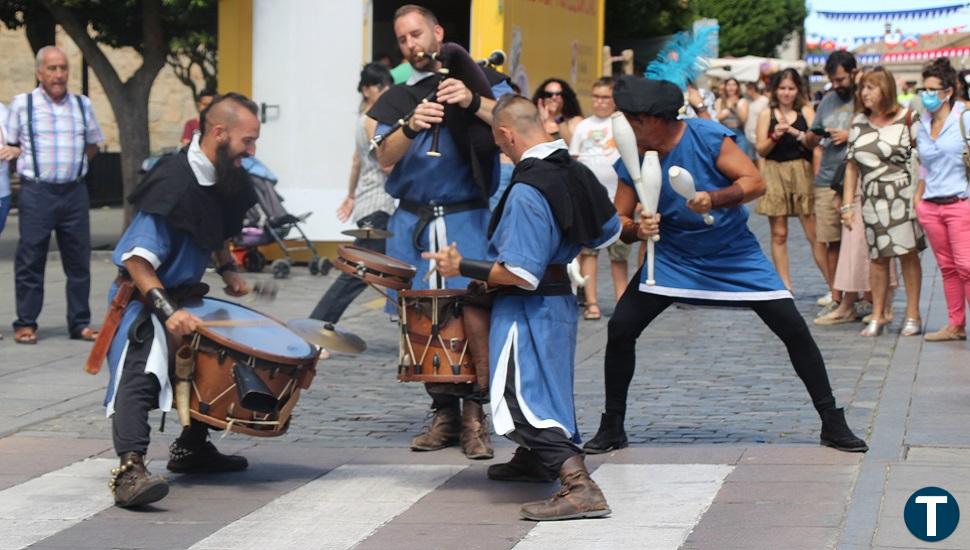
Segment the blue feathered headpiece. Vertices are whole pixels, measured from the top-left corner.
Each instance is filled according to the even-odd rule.
[[[707,69],[708,65],[707,58],[714,56],[716,52],[718,25],[700,27],[693,33],[684,31],[675,34],[666,42],[654,61],[649,64],[645,72],[647,78],[672,82],[682,89],[686,89],[688,80],[693,80]]]

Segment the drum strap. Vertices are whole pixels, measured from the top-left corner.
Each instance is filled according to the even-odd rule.
[[[489,207],[486,200],[480,198],[447,205],[425,204],[400,198],[399,208],[418,216],[419,218],[412,234],[412,240],[414,247],[418,250],[423,250],[420,244],[420,238],[429,224],[434,220],[449,214],[472,210],[485,209]]]
[[[114,337],[122,318],[124,311],[131,300],[136,291],[135,285],[130,278],[119,276],[116,280],[117,290],[107,311],[99,332],[85,365],[85,371],[91,374],[98,374],[106,358]]]

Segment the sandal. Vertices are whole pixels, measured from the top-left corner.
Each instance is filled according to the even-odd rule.
[[[89,327],[85,327],[79,332],[71,335],[70,338],[74,340],[79,340],[93,342],[97,339],[98,331],[95,330]]]
[[[597,303],[587,303],[583,316],[584,320],[591,321],[600,320],[602,315]]]
[[[33,345],[37,343],[36,331],[33,328],[27,327],[16,328],[14,339],[16,343],[20,344]]]

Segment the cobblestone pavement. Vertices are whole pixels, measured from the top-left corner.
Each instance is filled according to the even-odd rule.
[[[169,475],[173,493],[147,514],[113,508],[103,482],[115,457],[102,407],[106,373],[91,377],[80,369],[91,345],[66,339],[63,274],[55,253],[48,264],[45,304],[37,346],[14,345],[8,328],[0,351],[0,548],[83,549],[126,548],[306,548],[308,539],[321,548],[531,548],[768,549],[970,548],[970,530],[960,529],[943,544],[926,546],[908,533],[901,519],[904,501],[919,487],[940,485],[964,501],[970,493],[970,438],[967,434],[970,351],[964,342],[924,346],[920,338],[898,338],[903,294],[897,292],[896,321],[880,339],[858,338],[860,326],[810,327],[827,362],[834,391],[856,432],[866,437],[872,449],[864,457],[818,447],[818,418],[780,343],[752,312],[747,310],[671,307],[638,340],[638,367],[631,390],[627,426],[631,448],[587,460],[595,478],[603,485],[614,511],[612,520],[537,525],[518,520],[518,505],[554,492],[550,485],[488,482],[484,468],[511,455],[512,443],[495,437],[495,461],[468,462],[456,448],[433,453],[409,453],[406,443],[426,422],[429,401],[421,385],[396,383],[397,327],[382,311],[381,296],[370,290],[354,303],[339,326],[366,339],[368,351],[356,356],[338,354],[320,364],[312,388],[301,396],[289,433],[279,438],[250,438],[232,434],[217,443],[221,450],[245,453],[252,466],[239,474],[210,477]],[[588,438],[596,428],[603,399],[602,363],[610,308],[604,304],[604,320],[579,323],[575,391],[580,430]],[[273,303],[253,303],[253,307],[282,319],[306,317],[335,276],[316,277],[297,267]],[[814,300],[826,291],[795,220],[790,221],[790,246],[798,309],[809,322],[818,309]],[[934,329],[946,319],[937,271],[931,254],[924,254],[923,311],[929,328]],[[12,231],[0,236],[0,320],[14,319]],[[105,253],[94,254],[92,304],[96,320],[104,315],[107,287],[115,272]],[[158,413],[153,415],[152,469],[161,472],[176,423],[160,434]],[[118,213],[95,211],[92,222],[107,247]],[[764,245],[768,242],[766,219],[753,215],[750,225]],[[599,295],[612,297],[604,254]]]
[[[752,312],[742,309],[717,309],[674,306],[659,317],[638,341],[638,367],[631,389],[627,427],[632,443],[805,443],[817,440],[818,420],[804,387],[794,374],[783,345]],[[354,303],[339,325],[365,338],[369,348],[358,356],[338,354],[320,363],[313,387],[303,394],[287,439],[336,446],[402,446],[425,421],[428,403],[421,385],[396,383],[397,328],[381,310],[379,294],[369,290]],[[868,428],[896,337],[858,339],[855,325],[812,329],[826,361],[838,402],[848,405],[849,421],[862,432]],[[613,309],[605,304],[603,321],[580,321],[576,373],[576,400],[581,430],[588,438],[596,428],[603,401],[603,360],[608,318]],[[63,279],[58,262],[52,260],[48,268],[48,298],[41,322],[41,344],[35,348],[13,348],[10,341],[1,344],[29,363],[33,357],[48,357],[53,350],[74,353],[84,347],[59,337],[63,303],[60,290]],[[276,302],[253,304],[257,309],[284,319],[306,316],[335,276],[315,277],[296,267],[291,278],[283,282]],[[825,289],[793,219],[791,252],[798,307],[808,320],[818,311],[815,300]],[[108,435],[97,399],[90,403],[76,412],[30,426],[30,431],[71,433],[86,437]],[[102,254],[94,261],[92,306],[98,319],[104,311],[106,289],[114,271]],[[13,318],[11,262],[0,263],[0,318]],[[761,216],[752,216],[752,228],[764,239],[766,224]],[[601,296],[613,296],[608,277],[602,277]],[[90,379],[93,384],[106,384],[107,376]],[[218,288],[218,278],[206,276],[213,288]],[[270,279],[266,273],[252,279]]]

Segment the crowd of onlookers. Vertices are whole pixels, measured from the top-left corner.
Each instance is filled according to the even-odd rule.
[[[921,273],[919,254],[929,242],[940,268],[948,310],[948,324],[925,335],[931,341],[966,339],[965,310],[970,291],[970,202],[968,196],[970,113],[967,108],[970,70],[957,73],[945,57],[926,65],[914,94],[912,82],[898,87],[896,78],[884,67],[861,69],[851,52],[837,51],[828,56],[825,68],[828,84],[813,96],[805,78],[792,68],[761,76],[756,83],[729,78],[708,89],[687,85],[684,116],[714,119],[734,131],[738,145],[759,165],[767,188],[754,210],[769,218],[771,258],[783,282],[794,294],[788,249],[789,218],[797,217],[829,291],[817,301],[822,310],[814,323],[828,325],[864,321],[863,336],[878,336],[893,319],[893,291],[902,283],[907,298],[901,335],[918,335],[924,330],[919,308]],[[37,89],[17,96],[8,109],[0,106],[0,232],[12,203],[8,162],[15,163],[23,186],[19,203],[21,234],[15,262],[17,307],[16,341],[35,343],[36,322],[43,300],[43,272],[51,231],[62,242],[68,283],[68,324],[71,337],[93,339],[88,301],[90,281],[86,186],[80,184],[97,143],[103,139],[88,99],[67,92],[67,61],[60,49],[49,47],[37,53]],[[613,198],[618,181],[613,166],[619,156],[612,137],[613,81],[609,77],[596,80],[588,91],[592,115],[585,117],[576,91],[563,79],[549,78],[536,87],[531,97],[551,138],[566,140],[571,154],[591,169]],[[601,318],[597,288],[597,251],[587,250],[580,256],[580,269],[586,280],[583,301],[587,321]],[[618,242],[607,249],[616,300],[624,292],[628,280],[631,246]],[[390,72],[374,63],[363,76],[360,92],[371,90],[370,104],[393,81]],[[369,187],[379,188],[385,174],[365,166],[358,151],[351,180],[351,198],[359,178],[365,172],[374,180]],[[512,166],[504,161],[492,207],[508,183]],[[182,145],[187,144],[196,130],[196,119],[186,124]],[[352,205],[341,204],[340,217],[348,220]],[[199,97],[200,111],[214,94],[206,92]],[[377,195],[375,211],[389,209]],[[358,149],[367,148],[366,139],[359,139]]]
[[[762,75],[757,82],[740,82],[733,77],[714,84],[711,90],[688,85],[683,116],[710,118],[733,130],[738,144],[760,168],[767,188],[754,210],[769,218],[772,260],[783,282],[794,294],[788,249],[789,218],[797,217],[811,249],[812,257],[829,290],[816,301],[823,308],[814,322],[821,326],[863,321],[862,336],[878,336],[893,319],[893,291],[902,283],[907,302],[900,333],[907,337],[925,332],[919,308],[921,275],[920,253],[929,242],[940,268],[949,312],[948,324],[924,335],[928,341],[966,339],[964,312],[970,292],[970,202],[968,198],[968,151],[970,120],[967,91],[970,71],[957,72],[944,57],[925,66],[921,82],[898,83],[892,72],[882,67],[860,68],[851,52],[832,52],[824,66],[828,84],[812,95],[807,79],[793,68]],[[611,79],[598,79],[588,93],[593,114],[585,119],[575,91],[561,79],[548,79],[539,85],[532,96],[550,137],[566,139],[571,154],[589,167],[613,196],[617,181],[612,165],[619,157],[611,136],[610,114],[614,111]],[[584,319],[600,319],[596,251],[585,251],[579,260],[586,279]],[[619,243],[608,250],[616,298],[622,294],[627,282],[629,247]]]

